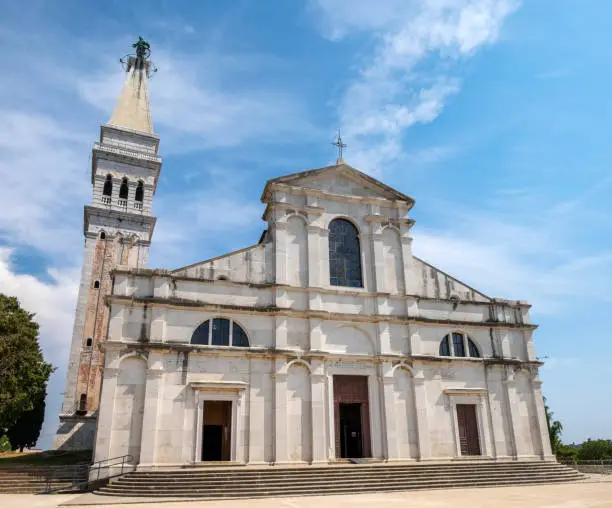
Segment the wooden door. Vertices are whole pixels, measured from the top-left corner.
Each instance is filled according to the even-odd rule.
[[[342,440],[342,429],[340,408],[341,404],[354,404],[358,405],[361,422],[361,430],[352,429],[350,436],[357,432],[361,435],[361,457],[371,457],[371,446],[369,412],[368,381],[368,376],[338,375],[333,375],[335,435],[335,446],[336,450],[335,455],[338,458],[343,457]],[[355,421],[357,417],[353,417],[351,421]]]
[[[460,447],[461,455],[481,455],[480,448],[476,410],[476,406],[472,404],[458,404],[456,407]]]

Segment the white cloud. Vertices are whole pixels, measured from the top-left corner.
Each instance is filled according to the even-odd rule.
[[[27,244],[51,255],[74,256],[74,244],[80,233],[80,223],[82,215],[80,203],[84,203],[88,195],[88,173],[87,160],[89,144],[82,137],[46,115],[12,110],[1,110],[0,115],[3,119],[0,125],[0,201],[3,207],[0,216],[0,238],[13,244]]]
[[[0,293],[17,297],[22,307],[28,311],[36,314],[35,319],[39,326],[39,340],[45,359],[58,368],[49,381],[45,421],[41,437],[43,446],[49,447],[58,424],[57,417],[61,404],[61,390],[63,391],[66,373],[66,360],[71,342],[74,313],[80,273],[77,268],[53,269],[48,270],[49,282],[45,282],[31,275],[15,273],[11,260],[14,250],[0,246]]]
[[[368,33],[374,38],[374,49],[371,54],[365,56],[358,76],[346,89],[339,108],[340,123],[346,139],[351,139],[362,168],[368,171],[380,172],[381,167],[405,155],[401,142],[404,131],[415,124],[431,122],[441,113],[449,97],[459,92],[460,82],[452,76],[452,63],[462,58],[468,58],[477,48],[496,42],[504,19],[518,7],[518,0],[386,0],[375,2],[354,2],[350,0],[313,0],[310,5],[318,15],[325,35],[335,41],[354,33]]]
[[[48,270],[49,282],[45,282],[29,274],[16,274],[11,260],[14,250],[6,247],[0,247],[0,292],[12,296],[18,297],[22,306],[30,312],[36,313],[36,320],[40,326],[41,343],[46,352],[64,361],[70,344],[72,327],[80,274],[78,268],[58,269],[52,268]],[[61,349],[58,357],[57,350]]]

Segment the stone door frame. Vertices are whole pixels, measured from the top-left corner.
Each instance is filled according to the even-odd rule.
[[[446,390],[443,392],[447,395],[450,408],[451,429],[454,439],[455,457],[458,458],[476,459],[481,458],[491,458],[491,452],[488,445],[488,438],[490,431],[485,413],[486,407],[485,398],[487,394],[487,390],[483,389],[460,389],[456,390]],[[461,452],[458,419],[456,406],[462,404],[475,406],[476,419],[480,451],[480,455],[462,455]]]
[[[371,363],[359,362],[352,360],[337,360],[328,362],[326,366],[326,374],[328,378],[327,405],[327,432],[328,438],[327,442],[328,456],[329,459],[337,459],[335,446],[336,438],[335,417],[334,419],[335,410],[333,386],[333,376],[338,375],[350,375],[363,376],[367,377],[369,412],[370,444],[370,456],[377,458],[382,456],[382,449],[383,433],[385,430],[381,428],[380,418],[377,416],[380,410],[380,402],[378,382],[376,368]]]
[[[202,463],[202,447],[205,401],[225,401],[231,403],[230,448],[230,462],[245,463],[245,458],[243,438],[244,431],[243,427],[244,423],[241,410],[244,406],[244,396],[248,384],[240,382],[233,383],[223,382],[196,382],[189,385],[194,391],[196,413],[195,422],[195,437],[192,452],[192,462],[197,463]]]

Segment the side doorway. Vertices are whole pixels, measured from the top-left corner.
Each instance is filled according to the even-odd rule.
[[[462,456],[476,456],[481,455],[480,442],[475,404],[457,404],[456,407],[460,450]]]
[[[204,406],[202,444],[202,461],[231,461],[231,425],[232,401],[205,401]]]

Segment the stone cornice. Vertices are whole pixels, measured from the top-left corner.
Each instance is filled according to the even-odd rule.
[[[379,214],[374,215],[366,215],[364,218],[365,221],[371,223],[389,224],[393,226],[405,225],[409,230],[415,223],[414,219],[407,218],[394,218]]]
[[[134,245],[139,245],[150,246],[151,244],[152,243],[148,240],[138,239],[134,242]],[[89,239],[95,239],[99,238],[99,234],[94,232],[86,232],[84,236]],[[115,234],[114,236],[111,232],[110,234],[108,229],[104,229],[107,235],[107,240],[114,238]],[[129,239],[129,237],[125,237],[124,241],[128,239]],[[117,232],[119,232],[120,234],[120,232],[119,228]]]
[[[324,212],[324,208],[316,206],[302,206],[284,202],[271,202],[267,204],[267,205],[262,215],[262,220],[267,221],[268,219],[268,214],[276,209],[285,210],[291,210],[296,212],[300,212],[313,215],[320,215]]]
[[[111,209],[95,206],[85,205],[84,210],[84,234],[87,234],[89,226],[89,219],[90,215],[96,215],[120,221],[129,221],[138,224],[149,225],[149,235],[152,236],[156,221],[156,217]]]
[[[100,128],[100,140],[102,140],[105,131],[112,131],[119,134],[123,134],[127,133],[135,137],[139,138],[143,140],[152,140],[155,144],[155,149],[157,150],[159,143],[159,138],[156,134],[152,133],[147,133],[139,131],[125,127],[121,127],[110,124],[103,124]]]
[[[218,391],[240,391],[245,390],[249,386],[247,382],[229,381],[194,381],[189,383],[189,387],[194,390],[203,391],[211,390]]]
[[[384,315],[378,314],[367,315],[332,312],[317,310],[300,310],[289,308],[282,308],[274,305],[256,306],[245,306],[211,303],[174,298],[158,298],[154,297],[144,298],[115,295],[109,295],[104,298],[107,305],[116,304],[135,306],[161,307],[179,309],[190,309],[211,312],[218,312],[252,314],[265,314],[273,316],[282,316],[302,318],[317,318],[325,320],[360,322],[386,322],[398,324],[406,324],[410,323],[433,326],[470,327],[479,327],[503,329],[534,330],[538,325],[528,324],[503,323],[495,321],[483,321],[479,322],[471,321],[444,319],[433,319],[421,317]]]
[[[158,277],[167,278],[175,281],[198,282],[205,284],[226,284],[263,289],[272,288],[300,292],[314,292],[322,294],[330,294],[342,296],[359,296],[367,298],[387,298],[393,300],[399,300],[422,301],[466,305],[485,306],[489,307],[493,305],[497,306],[515,308],[530,308],[531,304],[518,300],[508,300],[497,298],[493,298],[488,301],[477,301],[457,299],[449,299],[430,297],[414,294],[394,294],[382,292],[369,292],[328,288],[312,286],[308,287],[293,286],[271,282],[257,283],[227,280],[223,281],[183,275],[177,275],[176,272],[228,256],[225,255],[174,270],[135,268],[116,268],[112,273],[146,278],[151,277]],[[255,245],[232,253],[233,254],[257,247],[259,243]]]
[[[396,206],[395,203],[410,209],[414,205],[410,202],[396,199],[372,196],[360,196],[334,193],[317,189],[291,185],[289,184],[277,182],[270,184],[262,198],[262,202],[271,199],[271,194],[276,190],[286,191],[294,195],[308,195],[330,200],[348,202],[367,204],[375,204],[391,206]]]
[[[346,354],[316,350],[297,350],[269,347],[252,347],[248,348],[230,347],[222,347],[195,345],[188,342],[132,342],[108,340],[101,344],[102,350],[111,350],[120,351],[128,347],[130,351],[143,350],[151,350],[160,353],[174,353],[179,352],[206,356],[223,357],[276,358],[283,358],[287,360],[299,359],[305,361],[317,360],[330,362],[334,361],[348,363],[375,363],[379,364],[388,363],[397,364],[401,363],[413,367],[420,364],[433,363],[451,365],[465,364],[496,365],[505,365],[517,367],[541,367],[543,362],[525,361],[513,358],[494,358],[442,357],[430,355],[410,355],[389,353],[369,354]],[[104,370],[118,370],[105,367]]]

